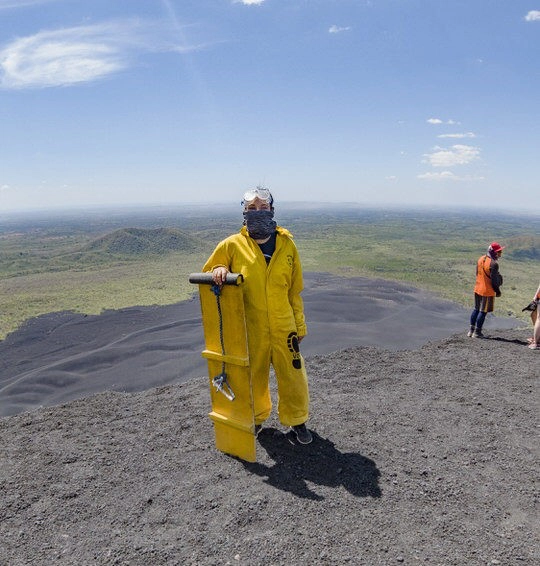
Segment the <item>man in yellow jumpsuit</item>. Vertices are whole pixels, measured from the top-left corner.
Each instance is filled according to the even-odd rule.
[[[269,384],[270,364],[275,369],[278,391],[278,416],[283,425],[291,427],[299,443],[308,444],[312,441],[312,436],[305,424],[309,416],[309,392],[304,360],[299,350],[299,343],[307,333],[302,300],[300,294],[303,288],[302,270],[297,249],[289,231],[277,225],[273,219],[274,213],[273,198],[268,188],[259,187],[244,193],[243,206],[244,224],[239,232],[221,241],[203,267],[203,272],[212,272],[213,282],[222,286],[228,272],[241,273],[244,279],[243,288],[253,393],[256,432],[260,432],[263,422],[270,416],[272,405]]]

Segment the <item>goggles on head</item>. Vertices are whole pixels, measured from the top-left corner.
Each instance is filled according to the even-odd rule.
[[[245,206],[257,198],[273,206],[273,198],[270,192],[267,188],[261,187],[257,187],[254,189],[249,190],[244,193],[242,202],[241,204]]]

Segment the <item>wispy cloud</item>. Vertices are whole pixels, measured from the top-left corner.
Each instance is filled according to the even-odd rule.
[[[528,12],[524,19],[527,21],[540,21],[540,11],[538,10],[533,10]]]
[[[472,132],[468,132],[466,133],[457,133],[441,134],[436,137],[441,138],[454,138],[458,139],[469,138],[476,138],[476,134]]]
[[[332,34],[342,33],[343,32],[348,31],[352,28],[349,26],[341,27],[336,25],[332,25],[329,29],[328,32]]]
[[[0,10],[7,9],[20,8],[32,5],[45,4],[59,1],[57,0],[0,0]]]
[[[458,165],[465,165],[479,159],[480,149],[474,146],[462,145],[457,144],[448,149],[437,147],[435,147],[433,153],[423,155],[426,159],[423,162],[428,162],[434,167],[452,167]]]
[[[234,3],[240,3],[246,5],[260,5],[266,0],[233,0]]]
[[[444,171],[440,172],[429,172],[417,175],[418,179],[438,181],[447,180],[458,180],[458,176],[453,173],[449,171]]]
[[[137,54],[147,52],[170,51],[184,52],[198,48],[178,44],[175,33],[158,25],[136,20],[125,20],[49,31],[43,31],[34,35],[17,39],[0,50],[0,86],[4,89],[15,89],[64,86],[94,81],[120,71],[133,64]]]
[[[430,118],[426,120],[428,121],[427,122],[434,125],[438,125],[442,124],[453,125],[459,124],[460,123],[450,119],[446,121],[444,121],[438,118]]]
[[[417,175],[417,179],[432,181],[453,181],[457,182],[470,181],[480,181],[484,180],[484,177],[478,176],[459,176],[455,174],[450,171],[444,171],[442,172],[429,172]]]

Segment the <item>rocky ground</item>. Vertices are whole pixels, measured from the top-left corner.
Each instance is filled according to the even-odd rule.
[[[532,566],[540,563],[538,523],[538,378],[540,374],[540,352],[526,349],[527,329],[493,331],[490,340],[470,339],[461,334],[427,344],[419,349],[392,351],[370,347],[358,347],[306,359],[311,387],[313,444],[305,446],[295,444],[273,416],[259,437],[257,463],[246,463],[214,449],[207,382],[199,378],[138,393],[102,393],[55,407],[0,418],[0,565],[69,565],[279,565],[344,564],[515,565]]]

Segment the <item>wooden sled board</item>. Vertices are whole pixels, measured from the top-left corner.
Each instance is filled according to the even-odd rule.
[[[247,336],[242,287],[242,276],[238,274],[228,274],[227,284],[222,286],[218,296],[216,296],[210,274],[190,274],[190,282],[198,284],[206,349],[201,354],[207,361],[212,409],[209,415],[214,425],[216,447],[223,452],[233,455],[250,462],[256,462],[256,444],[253,402]],[[223,371],[223,361],[227,384],[234,395],[234,400],[230,400],[224,392],[218,391],[213,383],[214,378],[219,377]],[[225,385],[225,392],[229,391]]]

